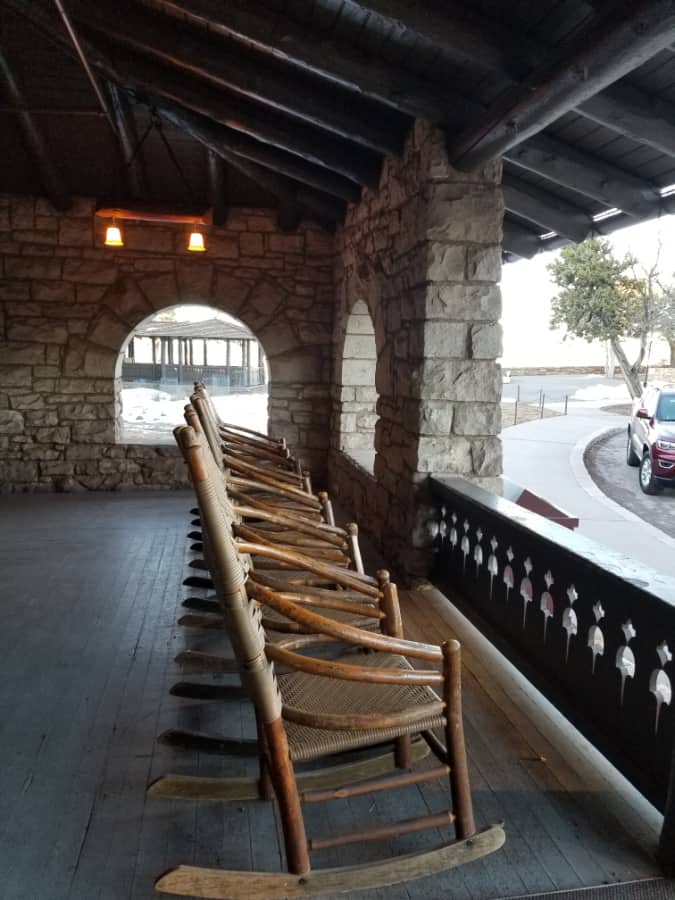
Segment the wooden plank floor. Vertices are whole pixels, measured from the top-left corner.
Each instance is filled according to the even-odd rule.
[[[221,635],[177,627],[187,559],[190,495],[49,495],[2,498],[0,505],[0,618],[0,897],[4,900],[115,900],[152,898],[154,877],[177,863],[274,870],[282,866],[279,825],[272,805],[174,802],[144,797],[145,784],[165,772],[242,775],[252,771],[250,761],[185,752],[155,743],[164,728],[187,727],[253,738],[255,724],[248,704],[201,703],[169,696],[169,686],[186,675],[172,660],[183,647],[227,649]],[[658,818],[513,672],[509,673],[439,594],[430,589],[402,595],[408,636],[437,641],[456,632],[465,644],[465,719],[478,823],[505,821],[508,842],[500,853],[454,872],[406,885],[357,895],[365,900],[410,898],[486,900],[653,877]],[[359,823],[410,817],[441,809],[447,801],[446,784],[433,783],[395,793],[307,807],[308,832],[319,835],[349,831]],[[438,842],[441,833],[314,853],[314,866],[329,866],[403,853]]]

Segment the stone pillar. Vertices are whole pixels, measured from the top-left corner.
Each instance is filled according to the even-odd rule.
[[[356,490],[369,495],[361,508],[374,511],[370,529],[390,559],[398,560],[409,574],[426,574],[431,560],[431,530],[426,523],[434,518],[425,485],[430,474],[456,474],[491,486],[501,473],[500,418],[501,374],[496,361],[501,352],[500,302],[501,240],[503,204],[499,182],[502,167],[495,163],[476,173],[462,173],[449,166],[442,133],[418,121],[407,143],[403,159],[386,161],[378,192],[366,191],[359,206],[350,209],[340,240],[338,270],[338,296],[343,324],[355,300],[366,301],[373,317],[378,350],[376,381],[378,419],[375,438],[374,483],[360,482]],[[338,458],[333,466],[335,490],[341,491],[353,475]]]

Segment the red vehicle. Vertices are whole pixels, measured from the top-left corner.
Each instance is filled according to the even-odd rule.
[[[639,400],[634,401],[627,437],[627,463],[631,466],[639,467],[639,481],[642,491],[647,494],[656,494],[666,485],[675,486],[675,384],[658,387],[648,387]]]

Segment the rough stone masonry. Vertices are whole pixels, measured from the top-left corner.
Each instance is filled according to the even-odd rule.
[[[295,234],[279,233],[273,210],[239,209],[230,212],[226,227],[210,229],[208,254],[196,259],[186,249],[185,231],[180,228],[127,224],[124,249],[114,251],[103,246],[104,223],[94,217],[94,200],[79,198],[67,214],[56,214],[45,199],[0,195],[0,484],[3,491],[164,488],[185,484],[184,468],[174,448],[116,444],[116,422],[119,412],[116,372],[121,347],[134,327],[157,311],[181,303],[206,303],[239,317],[258,336],[270,363],[270,429],[283,434],[320,476],[328,444],[328,401],[332,346],[333,286],[333,236],[304,223]]]

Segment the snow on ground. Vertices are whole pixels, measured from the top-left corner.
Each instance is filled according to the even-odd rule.
[[[602,383],[579,389],[569,398],[575,401],[596,402],[599,404],[630,402],[631,396],[625,383],[610,385]]]
[[[139,387],[134,387],[121,390],[122,410],[122,440],[127,443],[149,442],[154,443],[173,443],[172,431],[177,424],[184,423],[183,409],[188,400],[188,389],[183,396],[177,390],[177,397],[165,391]],[[219,415],[226,422],[243,426],[263,432],[267,431],[267,391],[250,392],[217,395],[212,393],[212,397]]]

